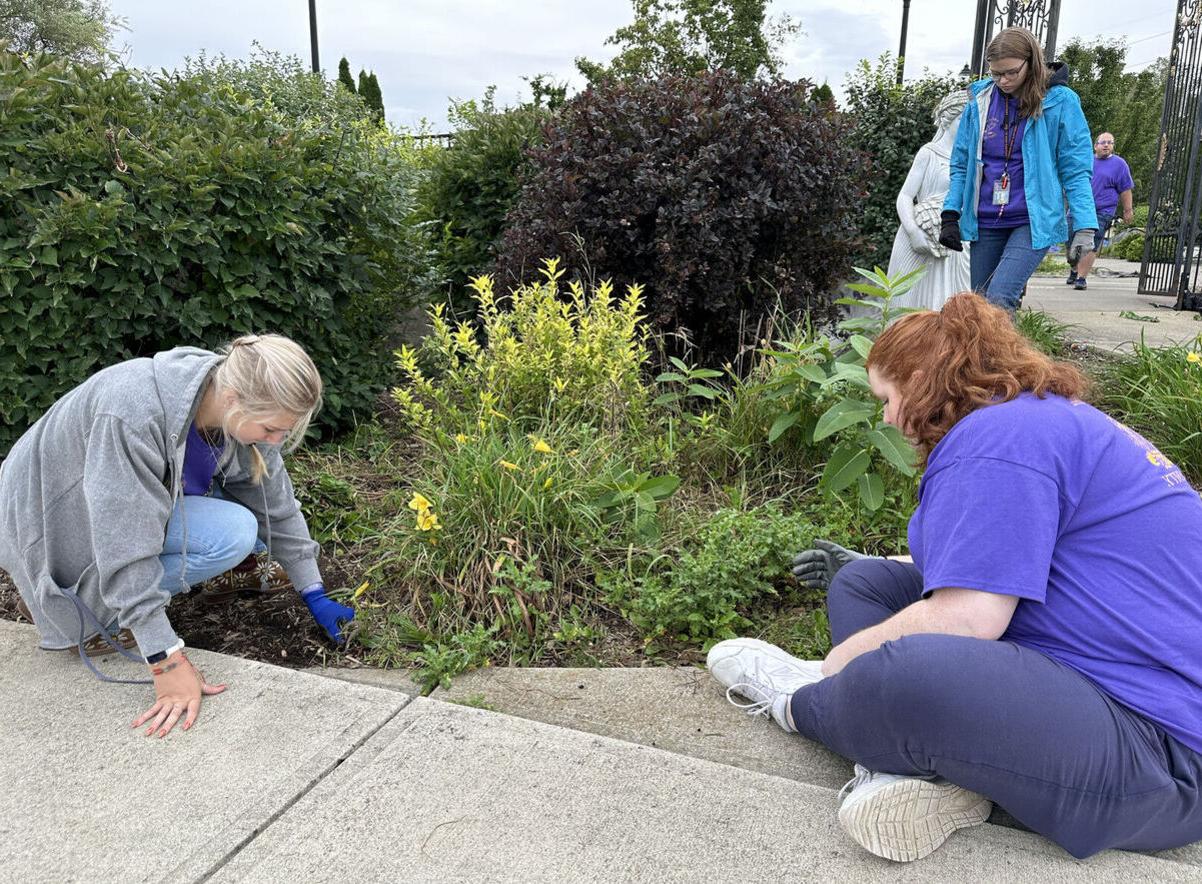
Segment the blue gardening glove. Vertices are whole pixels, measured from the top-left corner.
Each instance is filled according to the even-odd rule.
[[[354,619],[355,611],[350,607],[328,598],[323,584],[318,583],[301,592],[301,596],[315,620],[322,628],[330,639],[339,645],[344,642],[342,627]]]
[[[1068,248],[1067,257],[1068,263],[1074,267],[1085,254],[1094,251],[1095,230],[1087,228],[1075,231]]]
[[[827,590],[839,569],[850,561],[873,557],[849,550],[830,541],[818,539],[814,541],[814,548],[800,553],[794,558],[792,572],[803,585],[809,588]]]

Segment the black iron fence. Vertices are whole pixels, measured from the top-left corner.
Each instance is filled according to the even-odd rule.
[[[1139,293],[1175,296],[1177,309],[1202,310],[1202,295],[1198,290],[1200,261],[1198,256],[1199,216],[1202,209],[1202,103],[1199,99],[1202,83],[1202,0],[1179,0],[1170,57],[1155,174],[1151,190],[1149,218],[1146,226],[1138,289]]]

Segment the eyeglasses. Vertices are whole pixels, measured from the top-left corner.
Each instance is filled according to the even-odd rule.
[[[1095,143],[1100,146],[1113,145],[1115,142],[1112,140],[1099,140]]]
[[[990,78],[996,81],[1011,79],[1020,73],[1027,63],[1025,60],[1019,66],[1008,71],[1001,72],[991,70],[989,73]]]

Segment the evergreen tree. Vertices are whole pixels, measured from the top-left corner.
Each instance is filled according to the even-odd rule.
[[[377,77],[373,71],[368,78],[370,86],[370,95],[365,98],[367,104],[378,122],[383,122],[385,114],[382,94]]]
[[[347,89],[350,93],[355,94],[357,92],[354,78],[350,72],[348,58],[342,57],[339,64],[338,82]]]
[[[833,104],[835,99],[831,87],[825,81],[822,85],[815,88],[812,94],[812,98],[815,102],[823,104]]]
[[[357,93],[364,99],[365,103],[369,100],[367,97],[369,92],[368,75],[364,69],[361,69],[358,75],[358,86]]]

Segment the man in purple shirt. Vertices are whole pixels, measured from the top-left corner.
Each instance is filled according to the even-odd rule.
[[[1114,153],[1114,135],[1105,131],[1095,140],[1092,185],[1098,222],[1095,234],[1095,250],[1082,256],[1077,266],[1072,268],[1066,282],[1079,291],[1087,288],[1086,278],[1102,245],[1107,229],[1121,204],[1123,223],[1130,224],[1133,219],[1132,193],[1133,181],[1128,165],[1124,159]]]

